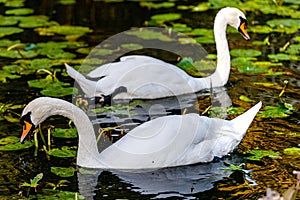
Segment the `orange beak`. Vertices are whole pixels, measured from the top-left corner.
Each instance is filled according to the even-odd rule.
[[[24,122],[24,123],[21,137],[20,142],[23,143],[26,137],[30,132],[32,130],[33,124],[29,122],[25,121]]]
[[[248,34],[246,30],[246,23],[244,22],[243,21],[239,27],[239,31],[246,40],[250,40],[250,36]]]

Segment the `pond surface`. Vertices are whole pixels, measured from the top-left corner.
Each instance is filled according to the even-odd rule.
[[[225,6],[236,6],[246,11],[250,41],[245,41],[234,29],[228,29],[228,39],[232,57],[230,79],[225,88],[220,88],[215,91],[216,105],[225,101],[226,107],[232,104],[233,108],[226,116],[230,119],[242,113],[259,101],[263,101],[263,108],[253,122],[237,150],[225,158],[210,163],[135,173],[114,171],[86,171],[79,173],[74,156],[64,158],[46,154],[48,145],[42,142],[38,133],[39,146],[37,151],[34,146],[26,149],[10,151],[0,150],[0,199],[15,199],[25,197],[32,199],[73,199],[79,193],[90,199],[149,199],[153,198],[186,199],[258,199],[264,195],[268,187],[282,194],[297,182],[292,170],[300,170],[300,152],[299,87],[300,33],[299,29],[300,5],[295,1],[266,1],[262,2],[250,1],[245,2],[233,1],[227,5],[215,0],[198,2],[190,1],[148,1],[63,1],[26,1],[18,0],[10,1],[2,0],[0,6],[0,28],[19,28],[12,30],[4,29],[0,39],[1,72],[0,77],[1,104],[0,147],[7,145],[3,138],[10,136],[20,137],[22,126],[18,123],[22,107],[34,98],[41,96],[55,96],[70,101],[77,102],[81,95],[72,95],[74,82],[65,74],[63,63],[79,67],[93,48],[109,37],[136,27],[154,26],[165,27],[181,32],[193,38],[203,46],[209,54],[216,54],[212,36],[213,19],[219,8]],[[116,140],[129,130],[151,118],[186,112],[197,112],[212,116],[213,110],[208,113],[204,112],[213,102],[208,90],[194,96],[186,96],[149,101],[115,102],[110,106],[88,110],[96,132],[100,128],[106,130],[102,148],[112,141]],[[148,54],[176,64],[178,56],[170,52],[157,49],[136,49],[136,43],[125,46],[104,46],[97,60],[91,65],[98,65],[125,54]],[[77,138],[62,138],[52,135],[50,149],[66,147],[72,152],[77,146]],[[60,128],[69,128],[67,118],[55,117],[46,121],[42,126],[43,135],[47,140],[47,128],[51,125]],[[43,178],[39,181],[36,189],[20,185],[36,177],[39,173],[43,173]],[[63,167],[70,170],[72,174],[56,175],[54,167]],[[199,69],[184,68],[193,75],[198,75]],[[206,75],[212,72],[213,68],[201,70],[200,75]],[[239,170],[223,170],[231,165],[240,166]],[[32,10],[19,10],[20,14],[10,11],[19,8],[31,8]],[[7,55],[7,48],[17,44],[12,50],[13,54]],[[19,16],[38,16],[30,20]],[[57,42],[53,46],[49,47],[49,41]],[[64,24],[64,29],[54,28]],[[69,29],[65,25],[77,26]],[[161,20],[162,14],[176,14],[166,15]],[[162,39],[158,37],[149,42]],[[49,71],[37,71],[42,68]],[[53,92],[47,88],[55,88]],[[217,96],[227,97],[218,99]],[[245,52],[241,50],[253,50]],[[22,43],[27,46],[18,45]]]

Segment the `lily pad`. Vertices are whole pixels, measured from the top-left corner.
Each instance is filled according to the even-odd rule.
[[[278,102],[278,106],[266,106],[264,107],[264,111],[260,111],[257,115],[258,117],[265,118],[283,118],[287,117],[291,114],[294,109],[292,105],[286,103]]]
[[[300,44],[292,44],[292,46],[291,44],[285,52],[291,54],[299,54],[300,56]]]
[[[260,51],[251,49],[233,49],[235,50],[231,50],[230,53],[232,56],[241,57],[255,57],[260,56],[263,54]]]
[[[121,48],[133,51],[134,50],[142,49],[144,47],[140,44],[134,43],[126,43],[128,44],[123,44],[122,43]]]
[[[65,51],[59,48],[43,48],[38,50],[38,54],[47,56],[48,58],[53,59],[72,59],[76,57],[76,55],[72,53],[68,52]]]
[[[5,151],[13,151],[25,149],[29,148],[33,146],[34,146],[34,141],[27,141],[23,144],[20,143],[20,138],[13,136],[8,136],[8,137],[0,139],[0,150]]]
[[[298,60],[300,59],[299,56],[286,54],[282,53],[277,53],[279,54],[270,54],[269,53],[268,58],[276,60],[285,60],[283,61],[292,60]]]
[[[149,9],[153,9],[151,8],[155,9],[168,8],[174,7],[175,5],[175,3],[173,2],[160,2],[162,3],[158,2],[142,1],[140,3],[141,8],[142,7],[147,7]]]
[[[19,22],[20,20],[19,27],[24,28],[34,28],[48,26],[58,25],[58,23],[54,21],[49,21],[49,17],[42,15],[34,15],[30,16],[16,16],[15,19],[17,19]]]
[[[71,5],[76,3],[76,0],[58,0],[57,3],[64,5]]]
[[[138,29],[140,30],[127,32],[124,34],[133,35],[140,38],[147,40],[157,39],[163,41],[173,41],[171,40],[173,39],[168,36],[160,32],[155,31],[151,30],[143,29]]]
[[[241,95],[239,98],[240,100],[251,103],[254,102],[255,102],[255,101],[244,95]]]
[[[202,2],[204,3],[200,3],[196,6],[192,8],[192,11],[195,12],[199,12],[208,11],[206,10],[210,9],[211,5],[209,2]]]
[[[23,29],[15,27],[0,27],[0,37],[4,37],[5,36],[15,34],[24,32],[23,31]]]
[[[84,35],[84,34],[92,32],[92,31],[90,28],[81,26],[71,26],[65,25],[61,26],[55,25],[56,26],[52,26],[45,28],[36,28],[35,31],[39,32],[40,35],[52,35],[56,34],[69,36],[67,35]]]
[[[193,29],[192,28],[187,26],[186,24],[176,23],[174,25],[173,23],[172,29],[177,32],[189,32]]]
[[[290,147],[292,148],[288,148],[284,149],[284,154],[288,155],[299,156],[300,156],[300,148],[296,147]]]
[[[257,150],[251,150],[245,153],[249,153],[254,155],[246,158],[249,160],[251,160],[258,161],[264,157],[276,158],[280,158],[280,152],[276,152],[269,150],[259,150],[255,149]]]
[[[66,158],[69,157],[76,157],[77,151],[72,149],[74,149],[74,147],[72,148],[67,146],[63,146],[61,149],[57,148],[54,148],[49,151],[48,154],[56,157]]]
[[[17,9],[7,10],[6,9],[5,14],[10,15],[28,15],[34,13],[34,10],[30,8],[19,8]]]
[[[13,17],[9,16],[0,16],[0,26],[9,26],[16,25],[18,22],[18,20]]]
[[[76,138],[78,137],[77,130],[74,128],[66,129],[58,128],[54,128],[56,129],[52,132],[51,133],[53,137],[64,138]]]
[[[177,20],[181,18],[181,14],[177,13],[167,13],[165,14],[161,14],[153,15],[151,18],[152,20],[164,22],[173,21]]]
[[[74,176],[75,170],[73,167],[51,167],[51,172],[59,176],[64,178],[66,177],[70,177]]]
[[[216,66],[215,63],[210,60],[205,60],[193,61],[192,58],[184,58],[176,65],[188,73],[194,76],[204,76],[208,75],[204,72],[207,71],[211,71],[215,70]]]
[[[14,79],[21,78],[21,76],[13,74],[11,74],[3,70],[0,70],[0,82],[5,83],[7,82],[7,79]]]
[[[23,7],[24,5],[25,0],[12,0],[10,1],[5,1],[5,6],[8,7]]]
[[[77,89],[73,87],[67,87],[71,84],[58,81],[54,81],[50,79],[38,79],[36,80],[32,80],[28,81],[28,83],[30,87],[43,88],[43,90],[41,90],[41,94],[46,95],[44,96],[61,97],[69,95],[72,95],[77,93]]]
[[[66,191],[59,190],[45,189],[43,190],[43,194],[38,193],[35,198],[41,200],[54,200],[61,199],[68,200],[75,199],[82,200],[86,199],[81,195],[78,195],[78,193]],[[36,195],[30,195],[31,196],[29,197],[34,196]]]

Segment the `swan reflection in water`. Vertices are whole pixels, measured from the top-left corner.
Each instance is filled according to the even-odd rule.
[[[220,161],[193,165],[168,168],[159,169],[150,171],[126,171],[108,170],[113,174],[109,176],[111,177],[114,175],[118,177],[120,181],[129,185],[127,189],[131,191],[137,192],[143,195],[149,195],[153,198],[158,198],[177,197],[189,199],[193,199],[195,194],[207,191],[213,188],[215,182],[222,180],[222,179],[231,175],[233,171],[220,169],[228,167],[225,162],[236,164],[242,163],[242,158],[239,157],[233,154],[233,155]],[[97,188],[101,188],[106,183],[101,183],[101,173],[105,172],[102,170],[92,170],[84,169],[83,173],[78,172],[77,174],[79,187],[79,193],[87,199],[92,199],[97,195]],[[94,173],[92,174],[86,174],[88,173]],[[106,194],[109,198],[109,194]],[[101,196],[105,194],[101,194]]]

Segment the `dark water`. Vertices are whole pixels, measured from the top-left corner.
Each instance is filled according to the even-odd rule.
[[[77,174],[70,178],[60,178],[49,171],[52,166],[75,167],[76,159],[47,158],[41,147],[36,157],[34,157],[34,147],[27,150],[12,152],[0,152],[0,199],[6,199],[19,198],[19,192],[27,193],[25,189],[18,186],[22,183],[27,182],[42,171],[44,175],[37,193],[43,194],[43,188],[51,188],[47,183],[57,183],[62,179],[69,180],[67,185],[58,189],[60,190],[84,193],[88,198],[103,199],[148,199],[153,198],[186,199],[257,199],[264,194],[267,186],[282,193],[296,182],[291,171],[300,169],[300,164],[298,159],[292,156],[282,155],[281,159],[266,158],[258,162],[248,162],[239,152],[257,148],[282,152],[285,148],[299,146],[299,112],[295,113],[286,119],[259,119],[254,121],[244,140],[239,146],[239,151],[224,159],[212,163],[165,169],[150,172],[134,173],[111,171],[99,171],[92,175],[85,175]],[[89,26],[94,32],[79,39],[86,42],[91,46],[95,46],[108,37],[134,27],[143,27],[152,15],[158,13],[166,13],[174,11],[174,8],[153,10],[140,7],[138,2],[121,2],[111,3],[88,1],[81,0],[72,5],[64,5],[58,4],[54,1],[26,1],[26,7],[33,7],[36,14],[43,14],[62,24]],[[285,61],[283,68],[292,75],[272,76],[242,74],[233,69],[227,87],[228,93],[234,105],[251,106],[238,100],[240,95],[245,95],[256,101],[262,100],[265,105],[277,105],[278,98],[281,88],[264,88],[248,84],[252,82],[274,82],[283,87],[283,80],[289,80],[289,86],[282,100],[299,108],[299,62],[293,61]],[[0,84],[1,102],[7,102],[17,104],[26,104],[32,99],[41,96],[38,90],[28,87],[27,81],[36,78],[32,76],[25,76],[20,79],[12,80]],[[183,13],[183,22],[194,28],[198,27],[211,28],[216,11],[197,13],[178,11]],[[260,49],[264,53],[259,59],[263,61],[268,60],[267,53],[277,52],[279,47],[283,46],[288,39],[294,36],[274,33],[270,35],[271,46],[267,48],[255,47]],[[41,37],[29,30],[17,36],[12,36],[12,39],[19,39],[25,43],[35,43],[50,40],[60,41],[60,37]],[[0,132],[1,139],[10,135],[19,137],[21,128],[20,124],[1,121]],[[251,43],[242,40],[238,34],[230,35],[229,44],[231,49],[240,48],[246,49],[253,48]],[[203,111],[211,102],[203,97],[203,102],[199,109],[195,101],[188,98],[184,102],[189,112]],[[246,163],[245,169],[251,169],[253,172],[233,172],[218,169],[226,166],[225,161],[234,164]],[[183,108],[166,99],[167,113],[156,114],[156,116],[182,112]],[[139,115],[125,117],[121,115],[116,117],[123,123],[132,128],[129,124],[133,122],[132,118],[136,117],[134,122],[140,123],[146,120]],[[68,120],[61,118],[57,118],[46,121],[43,128],[50,124],[66,127]],[[253,12],[248,12],[247,16],[250,22],[257,19],[263,21],[272,17]],[[95,119],[94,123],[103,126],[111,125],[109,116],[103,114],[101,118]],[[262,40],[267,35],[259,34],[251,34],[252,40]],[[65,145],[66,140],[53,139],[54,146]],[[215,45],[202,45],[211,53],[215,53]],[[156,104],[156,101],[139,103],[145,107]],[[67,140],[68,145],[73,146],[77,144],[77,140]],[[59,77],[66,81],[73,82],[68,77]],[[279,131],[286,134],[274,134],[274,131]],[[64,99],[71,101],[72,97],[68,96]],[[0,59],[4,64],[8,60]],[[1,14],[6,9],[1,7]],[[31,189],[31,195],[36,193]]]

